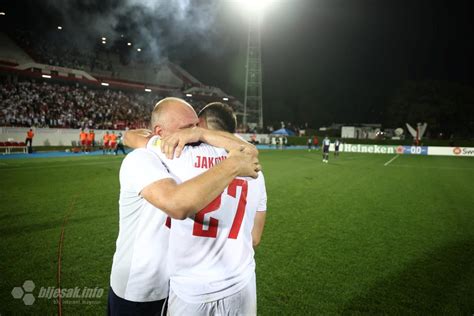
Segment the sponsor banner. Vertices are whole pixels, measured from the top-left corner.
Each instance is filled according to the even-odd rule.
[[[341,151],[344,152],[363,153],[386,154],[394,154],[398,153],[396,148],[402,147],[404,146],[377,145],[355,144],[342,144],[341,147]]]
[[[474,147],[441,147],[431,146],[429,147],[428,148],[428,155],[436,155],[449,156],[470,157],[474,157]]]
[[[403,154],[422,155],[428,155],[428,147],[424,146],[397,146],[397,153],[399,154]]]
[[[451,156],[474,157],[474,147],[447,147],[425,146],[407,146],[399,145],[400,146],[385,145],[352,144],[341,144],[341,151],[344,152],[363,153],[386,154],[415,155],[428,155]],[[330,150],[333,151],[333,144],[331,144]]]

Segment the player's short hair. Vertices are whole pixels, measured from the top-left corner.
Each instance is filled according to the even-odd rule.
[[[203,118],[206,122],[208,128],[221,131],[225,131],[231,133],[235,133],[237,122],[236,117],[233,110],[229,105],[219,102],[214,102],[207,105],[199,112],[198,117]]]

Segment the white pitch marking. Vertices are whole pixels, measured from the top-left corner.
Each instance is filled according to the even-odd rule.
[[[387,166],[392,162],[400,156],[398,155],[396,155],[396,156],[392,158],[383,165],[386,166]]]
[[[470,171],[474,171],[474,168],[460,168],[454,167],[438,166],[440,167],[434,166],[420,166],[412,165],[398,164],[393,166],[397,167],[408,168],[427,169],[446,170],[457,170]]]

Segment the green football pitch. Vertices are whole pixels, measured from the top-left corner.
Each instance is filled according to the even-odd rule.
[[[261,244],[256,251],[258,311],[261,315],[352,314],[417,314],[472,315],[474,311],[474,159],[457,157],[401,156],[385,165],[394,155],[341,154],[337,160],[331,155],[329,164],[323,164],[319,152],[289,151],[262,151],[260,157],[266,178],[268,197],[267,223]],[[59,242],[62,235],[60,284],[62,288],[104,289],[102,297],[89,299],[63,298],[62,314],[105,314],[111,262],[118,230],[118,173],[122,157],[85,156],[87,157],[0,160],[0,217],[1,245],[0,315],[23,313],[42,315],[58,313],[57,300],[40,297],[41,288],[57,287]],[[21,287],[25,280],[33,280],[35,287],[25,287],[35,298],[33,305],[25,305],[22,299],[28,293],[11,293],[15,287]]]

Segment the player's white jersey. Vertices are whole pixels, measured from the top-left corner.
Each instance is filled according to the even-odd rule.
[[[238,292],[245,287],[254,274],[255,266],[251,232],[253,227],[256,211],[266,211],[266,194],[263,174],[259,173],[258,179],[246,178],[236,178],[225,191],[206,207],[191,218],[183,220],[172,220],[171,226],[169,252],[170,285],[174,293],[183,300],[192,303],[203,303],[218,300]],[[155,136],[148,142],[148,147],[159,155],[165,165],[173,176],[183,182],[200,174],[226,158],[227,154],[224,149],[216,148],[206,144],[185,147],[180,157],[169,161],[160,151],[159,138]]]
[[[169,242],[169,230],[164,226],[167,219],[166,214],[145,200],[140,194],[142,190],[153,182],[171,177],[164,166],[155,153],[145,149],[137,149],[127,155],[122,163],[120,171],[119,226],[119,233],[116,244],[116,249],[113,259],[110,285],[117,296],[130,301],[145,302],[160,300],[168,297],[169,287],[169,275],[167,267],[167,258]]]
[[[327,138],[326,137],[323,141],[323,145],[326,146],[330,146],[330,140]]]

